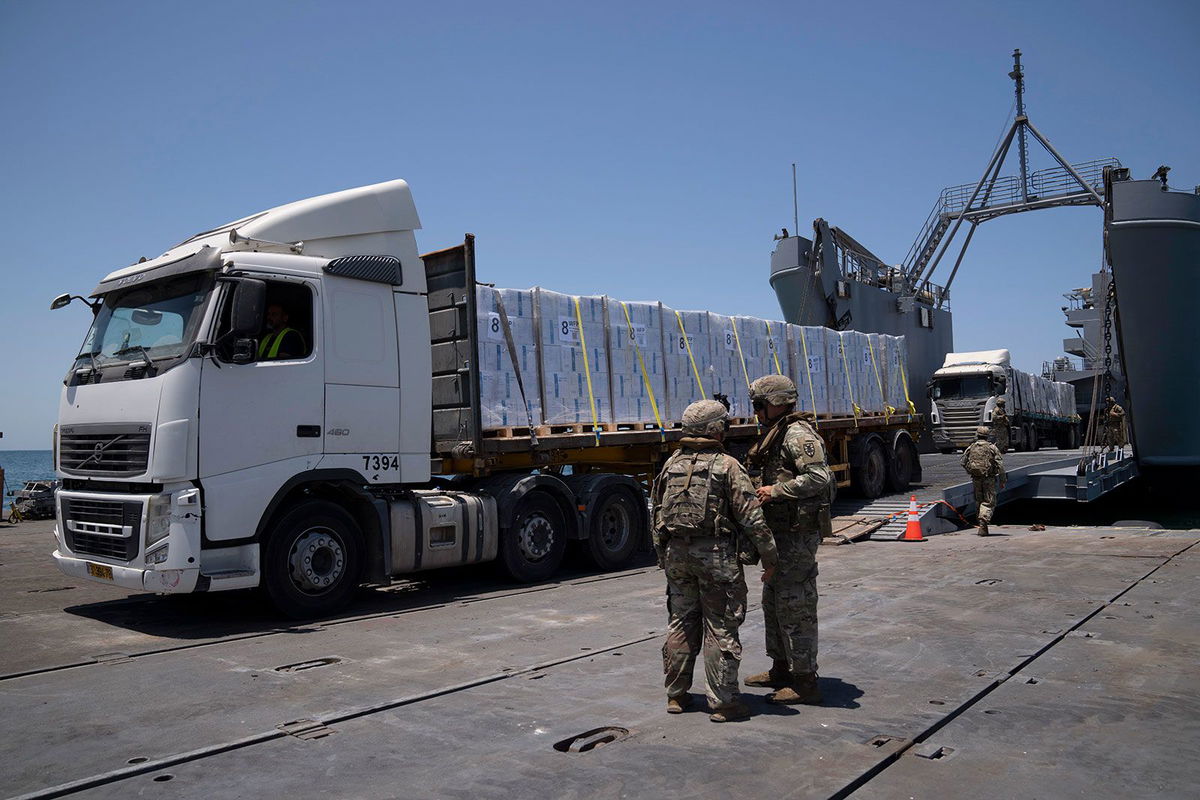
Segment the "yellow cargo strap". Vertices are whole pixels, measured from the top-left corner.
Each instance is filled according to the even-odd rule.
[[[915,415],[917,414],[914,403],[910,400],[909,391],[907,383],[907,374],[906,365],[903,359],[899,359],[902,379],[902,383],[909,415]]]
[[[872,342],[868,334],[868,345],[875,375],[880,392],[882,402],[885,412],[885,418],[889,417],[896,409],[888,405],[877,362]]]
[[[747,388],[748,394],[750,389],[750,382],[742,348],[740,341],[740,336],[736,324],[736,319],[731,317],[731,323],[734,334],[736,346],[743,373]],[[756,415],[755,420],[756,430],[761,430],[761,425],[758,421]]]
[[[840,337],[839,332],[839,353],[843,362],[845,376],[849,395],[851,402],[856,424],[862,410],[855,401],[851,382],[849,372],[848,364],[845,353],[845,342]]]
[[[600,443],[600,431],[598,423],[595,401],[586,344],[579,297],[574,297],[575,314],[579,330],[579,336],[582,351],[592,420],[592,424],[596,445]]]
[[[768,345],[771,349],[772,354],[777,374],[783,375],[778,356],[778,347],[772,344],[774,343],[770,322],[766,322],[766,326],[769,340]],[[786,334],[786,327],[785,329],[785,336]]]
[[[818,413],[815,402],[815,393],[811,376],[806,340],[803,327],[798,327],[803,352],[806,377],[810,391],[810,399],[812,403],[812,412],[815,417]]]
[[[627,305],[624,301],[619,301],[625,317],[630,338],[633,344],[644,383],[660,433],[660,438],[665,442],[665,432],[653,389],[644,362],[643,356],[633,328]]]
[[[682,337],[697,385],[700,392],[700,399],[707,399],[707,394],[704,389],[690,346],[690,342],[680,313],[677,309],[675,313]]]

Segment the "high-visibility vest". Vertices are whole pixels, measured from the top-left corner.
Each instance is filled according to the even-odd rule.
[[[264,357],[268,359],[274,359],[278,358],[280,347],[285,336],[289,333],[294,333],[299,337],[303,348],[303,338],[299,332],[289,327],[285,327],[264,337],[260,344],[258,352],[258,359],[262,360]]]

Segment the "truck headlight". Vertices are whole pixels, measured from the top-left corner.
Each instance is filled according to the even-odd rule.
[[[166,543],[145,556],[145,565],[151,565],[163,563],[168,559],[169,543]]]
[[[145,538],[145,544],[149,546],[165,538],[169,532],[171,516],[171,496],[159,496],[151,498],[148,505]]]

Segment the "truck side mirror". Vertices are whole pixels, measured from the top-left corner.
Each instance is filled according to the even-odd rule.
[[[71,302],[72,297],[68,292],[55,297],[51,304],[50,309],[53,310],[57,310],[66,306]]]
[[[231,322],[231,331],[236,337],[254,338],[261,331],[265,307],[266,287],[265,282],[257,279],[244,278],[238,280],[232,299]]]

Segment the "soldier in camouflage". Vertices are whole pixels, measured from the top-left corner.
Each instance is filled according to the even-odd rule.
[[[1106,408],[1104,416],[1105,426],[1104,436],[1106,447],[1123,449],[1127,442],[1125,423],[1125,411],[1120,405],[1116,403],[1115,398],[1110,396],[1106,398]]]
[[[997,480],[1002,488],[1006,480],[1002,454],[997,446],[988,441],[989,428],[980,425],[976,430],[976,440],[964,450],[960,463],[972,479],[974,494],[977,505],[977,533],[981,536],[989,536],[989,524],[992,518],[997,501]]]
[[[762,602],[766,628],[766,650],[773,663],[769,671],[746,678],[746,685],[776,688],[767,701],[784,704],[819,704],[821,700],[817,679],[818,624],[817,619],[817,551],[824,529],[829,528],[829,506],[837,486],[827,463],[824,442],[805,417],[794,410],[798,392],[791,380],[781,375],[768,375],[753,382],[749,396],[764,432],[748,454],[747,461],[765,517],[779,551],[779,568],[764,585]]]
[[[992,431],[996,446],[1000,453],[1007,452],[1010,442],[1010,422],[1005,409],[1006,402],[1005,398],[1001,397],[996,400],[996,405],[992,417]]]
[[[770,576],[777,560],[776,548],[747,474],[737,460],[725,452],[722,442],[728,422],[725,407],[713,399],[691,404],[684,412],[681,447],[666,463],[653,488],[653,535],[660,568],[666,569],[669,628],[663,654],[668,713],[682,713],[691,703],[690,690],[694,665],[703,643],[706,689],[711,721],[722,722],[748,718],[750,709],[738,699],[738,671],[742,652],[738,630],[745,617],[747,590],[736,540],[740,535],[752,541],[765,566],[764,576]]]

